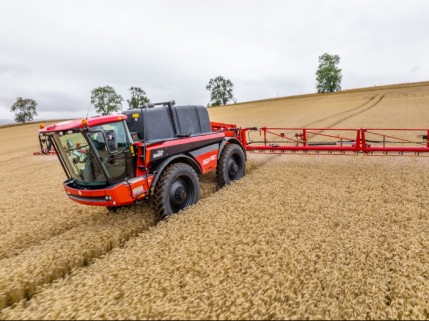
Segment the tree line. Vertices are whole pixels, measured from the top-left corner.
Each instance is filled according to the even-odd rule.
[[[341,90],[342,70],[338,68],[340,57],[326,53],[319,57],[319,65],[316,74],[316,88],[318,93],[332,92]],[[122,110],[123,97],[116,92],[113,87],[107,86],[96,88],[92,90],[90,100],[97,113],[106,114],[110,114]],[[206,86],[206,90],[210,91],[210,101],[207,105],[207,107],[227,105],[229,101],[237,102],[233,95],[233,85],[232,81],[221,76],[218,76],[209,80],[209,82]],[[10,111],[15,113],[15,121],[21,123],[32,121],[34,116],[37,116],[36,108],[37,104],[35,100],[27,98],[18,97],[16,101],[11,107]],[[129,87],[130,97],[127,101],[129,109],[139,108],[151,102],[143,89],[139,87]]]

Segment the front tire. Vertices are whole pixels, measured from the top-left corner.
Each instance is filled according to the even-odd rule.
[[[163,171],[154,191],[153,202],[156,212],[161,219],[178,212],[195,203],[199,200],[200,190],[198,177],[194,169],[189,165],[182,163],[175,163]]]
[[[217,183],[220,188],[230,184],[232,181],[240,179],[245,175],[245,171],[246,161],[244,152],[240,145],[236,144],[228,144],[222,151],[221,155],[219,159],[217,168],[216,173],[216,177]]]

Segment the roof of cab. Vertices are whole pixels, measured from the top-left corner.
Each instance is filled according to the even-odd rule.
[[[114,122],[128,119],[126,115],[118,114],[120,115],[111,115],[95,117],[90,118],[86,119],[79,119],[71,120],[49,125],[39,130],[39,132],[44,133],[58,131],[64,131],[78,128],[91,127]]]

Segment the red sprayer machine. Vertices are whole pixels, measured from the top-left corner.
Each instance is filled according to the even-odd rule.
[[[42,128],[38,133],[42,151],[56,154],[67,176],[63,186],[70,199],[82,204],[104,206],[111,210],[121,206],[136,203],[150,198],[157,212],[161,218],[177,212],[198,201],[200,191],[198,175],[216,171],[216,182],[221,187],[245,176],[246,152],[334,155],[421,155],[429,153],[429,129],[325,128],[242,128],[232,124],[210,122],[208,112],[204,106],[175,106],[174,101],[154,104],[147,104],[140,108],[125,111],[121,114],[66,121]]]

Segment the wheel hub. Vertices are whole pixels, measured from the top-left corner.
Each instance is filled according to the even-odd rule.
[[[187,194],[185,189],[182,187],[180,187],[176,190],[175,195],[175,199],[179,201],[182,201],[186,199],[187,198]]]
[[[189,183],[186,179],[182,178],[178,178],[170,187],[169,196],[170,205],[175,213],[187,206],[192,196],[192,191],[191,187]]]
[[[230,163],[230,165],[228,171],[230,176],[232,177],[236,175],[238,171],[239,167],[237,163],[236,162],[232,160]]]

